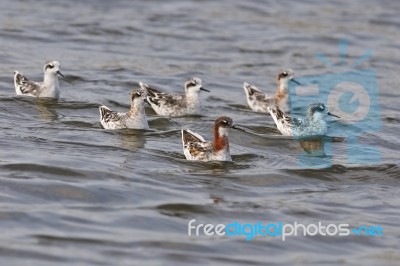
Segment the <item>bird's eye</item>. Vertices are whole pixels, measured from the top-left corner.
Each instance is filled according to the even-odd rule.
[[[141,95],[141,93],[137,92],[136,94],[139,98]]]
[[[285,71],[281,73],[285,76],[286,76],[289,74]]]
[[[227,124],[227,121],[225,120],[221,121],[225,124]]]
[[[47,68],[51,68],[50,69],[54,68],[54,65],[48,65]]]

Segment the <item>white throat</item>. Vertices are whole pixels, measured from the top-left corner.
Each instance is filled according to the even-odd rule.
[[[48,73],[44,75],[44,79],[40,94],[40,97],[45,97],[58,98],[59,96],[59,81],[57,75],[58,74]]]
[[[218,132],[221,137],[225,136],[228,137],[229,129],[224,127],[219,127],[218,130]]]
[[[59,86],[59,81],[57,75],[58,74],[49,73],[44,75],[44,80],[43,84],[46,89],[51,90],[58,90]]]
[[[145,113],[144,108],[144,101],[141,99],[134,99],[133,103],[132,101],[131,104],[131,111],[139,114]]]
[[[128,114],[130,122],[135,126],[132,127],[136,127],[145,129],[149,128],[147,117],[145,112],[143,100],[142,99],[138,99],[133,102],[132,101],[130,111]]]
[[[193,89],[188,89],[190,90],[186,90],[186,96],[187,98],[198,99],[199,97],[199,92],[201,91]]]
[[[325,114],[321,112],[315,112],[313,115],[313,120],[318,121],[324,121]]]
[[[192,113],[198,113],[201,107],[199,95],[199,91],[193,90],[187,90],[186,93],[186,100],[187,110],[189,114]]]

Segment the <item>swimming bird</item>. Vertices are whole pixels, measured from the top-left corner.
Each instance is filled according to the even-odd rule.
[[[182,129],[182,135],[183,151],[187,160],[212,161],[232,161],[231,157],[229,147],[228,133],[230,128],[242,130],[234,125],[232,118],[225,116],[221,116],[216,119],[214,125],[214,139],[212,142],[208,142],[200,135],[188,129]]]
[[[288,90],[289,82],[293,82],[297,84],[302,85],[294,79],[294,73],[291,69],[287,69],[280,72],[277,77],[277,90],[275,95],[270,95],[262,93],[257,87],[246,82],[244,82],[243,87],[246,94],[247,102],[249,106],[252,110],[257,112],[268,113],[267,106],[273,106],[277,104],[285,111],[289,110],[288,109],[287,104],[288,94]]]
[[[105,106],[104,105],[99,107],[100,115],[100,121],[102,125],[105,129],[121,129],[125,128],[138,129],[148,129],[149,127],[147,119],[144,108],[144,102],[147,101],[146,98],[147,95],[145,90],[141,89],[137,89],[132,91],[130,95],[131,97],[131,106],[130,111],[126,112],[116,112]]]
[[[314,103],[309,105],[307,115],[306,117],[292,117],[288,114],[283,112],[278,106],[272,107],[267,107],[278,129],[283,135],[288,136],[295,136],[299,137],[321,135],[325,135],[327,132],[327,125],[325,119],[327,115],[333,116],[339,118],[340,117],[329,112],[328,108],[325,104],[321,103]]]
[[[202,79],[195,77],[187,79],[184,85],[185,91],[185,95],[177,94],[168,94],[157,90],[144,83],[139,82],[140,87],[147,91],[147,99],[149,103],[155,112],[159,115],[164,116],[168,116],[173,117],[187,115],[196,115],[200,114],[201,108],[201,104],[199,96],[199,91],[205,91],[209,92],[209,90],[204,89],[202,86]]]
[[[27,77],[17,71],[14,71],[14,83],[17,96],[18,95],[23,95],[41,98],[45,97],[58,99],[60,94],[59,87],[59,81],[57,75],[64,77],[60,70],[60,63],[57,61],[48,61],[44,66],[44,78],[43,82],[36,82],[32,81]]]

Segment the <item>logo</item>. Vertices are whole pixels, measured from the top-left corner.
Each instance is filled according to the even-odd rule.
[[[376,73],[372,68],[360,69],[362,63],[371,58],[372,53],[368,50],[351,65],[346,65],[347,57],[347,42],[341,41],[339,45],[340,47],[341,63],[334,65],[327,57],[320,53],[317,54],[317,59],[330,68],[330,73],[321,75],[301,77],[295,78],[302,85],[296,85],[289,82],[289,98],[288,102],[290,114],[299,114],[304,116],[307,112],[307,106],[312,103],[320,102],[326,104],[331,112],[339,116],[340,119],[327,119],[328,129],[328,136],[344,138],[344,143],[346,143],[346,159],[348,164],[367,164],[380,162],[381,154],[377,148],[362,141],[363,135],[373,132],[378,132],[381,128],[381,120]],[[329,139],[324,142],[324,152],[332,154],[332,144]],[[320,159],[326,164],[328,159],[328,164],[332,165],[332,155],[330,159],[326,157]],[[301,165],[307,159],[305,154],[301,154],[299,159]],[[345,67],[346,71],[337,71]]]
[[[236,221],[226,224],[210,224],[196,223],[196,219],[193,219],[188,222],[188,236],[198,236],[202,235],[211,237],[216,236],[243,237],[247,242],[258,236],[263,237],[279,237],[282,241],[286,241],[288,237],[299,236],[312,236],[335,237],[358,236],[369,236],[374,237],[383,236],[383,229],[380,225],[372,226],[367,226],[351,227],[348,223],[336,224],[332,223],[328,224],[324,224],[320,221],[317,223],[306,225],[298,222],[290,223],[277,222],[275,223],[263,223],[261,220],[256,223],[240,223]]]

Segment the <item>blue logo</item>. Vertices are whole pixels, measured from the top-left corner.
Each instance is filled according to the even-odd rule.
[[[378,163],[381,158],[381,153],[377,148],[362,141],[363,134],[380,131],[382,126],[379,103],[379,99],[376,73],[372,68],[360,69],[360,65],[372,56],[371,52],[367,51],[352,64],[346,66],[346,71],[336,71],[343,68],[346,58],[347,43],[341,40],[340,47],[341,62],[335,66],[327,57],[320,53],[317,54],[317,59],[329,67],[332,73],[314,76],[296,77],[296,80],[302,84],[298,85],[289,82],[289,98],[288,103],[290,113],[297,115],[306,115],[308,104],[319,102],[326,104],[331,112],[339,116],[341,119],[328,119],[328,131],[327,135],[331,137],[340,137],[346,145],[346,161],[350,164],[363,164]],[[316,165],[331,166],[334,160],[332,138],[324,138],[322,146],[324,156],[310,158],[309,154],[302,153],[299,158],[300,165],[310,167],[305,162],[312,160]],[[330,156],[325,156],[325,154],[330,154]]]
[[[355,94],[352,92],[344,92],[340,98],[339,101],[339,105],[340,109],[349,114],[353,113],[359,108],[360,104],[359,99],[357,98],[354,99]]]

